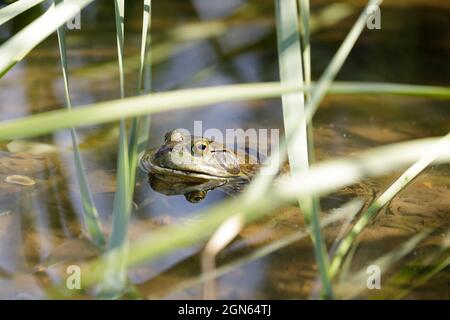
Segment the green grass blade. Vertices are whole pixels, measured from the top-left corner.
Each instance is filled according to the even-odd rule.
[[[151,71],[145,68],[150,65],[151,51],[150,47],[151,43],[151,38],[149,33],[151,26],[151,0],[144,0],[143,17],[143,22],[141,42],[140,62],[139,66],[138,81],[138,92],[142,93],[150,91],[150,87],[144,87],[149,85],[146,72]]]
[[[311,87],[311,55],[310,32],[310,5],[309,0],[298,0],[300,12],[300,35],[302,54],[303,67],[304,75],[303,73],[304,83],[306,87]],[[309,163],[315,163],[313,132],[313,126],[312,121],[307,124],[308,147],[309,153]],[[320,207],[318,199],[312,199],[314,207],[313,211],[320,212]],[[309,102],[311,96],[308,90],[305,94],[305,100]]]
[[[368,16],[368,7],[381,4],[382,0],[371,0],[364,9],[334,56],[328,65],[311,94],[311,97],[306,106],[305,119],[298,120],[298,125],[294,125],[294,129],[291,133],[287,132],[287,145],[289,146],[291,142],[299,141],[297,137],[302,135],[305,128],[302,125],[303,121],[310,123],[314,114],[332,83],[332,82],[341,68],[366,24]],[[315,241],[315,254],[319,267],[322,283],[326,297],[332,298],[331,285],[329,278],[329,268],[328,259],[326,253],[326,249],[322,241],[319,218],[317,214],[312,214],[311,221]],[[282,149],[282,155],[286,151]]]
[[[360,181],[367,177],[374,177],[382,175],[392,171],[399,170],[416,162],[436,143],[443,138],[427,138],[425,139],[413,140],[406,142],[391,144],[371,149],[360,154],[358,156],[321,162],[314,165],[308,175],[282,178],[278,187],[285,195],[287,200],[297,194],[297,189],[308,187],[305,193],[320,194],[325,194]],[[433,163],[439,163],[446,162],[450,153],[450,147],[441,151]],[[389,159],[388,163],[385,159]]]
[[[309,122],[312,118],[320,103],[339,71],[342,67],[354,45],[365,27],[369,14],[368,8],[372,6],[379,6],[384,0],[370,0],[346,37],[335,54],[325,70],[313,91],[306,111],[307,121]]]
[[[56,29],[79,13],[78,12],[94,0],[73,0],[59,5],[53,10],[49,10],[34,21],[3,44],[0,48],[0,78],[18,62],[22,60],[35,46],[45,39],[51,34],[56,31]]]
[[[142,94],[143,93],[147,94],[151,92],[152,88],[152,70],[153,48],[151,40],[151,21],[152,13],[151,0],[145,0],[144,5],[143,33],[142,42],[143,46],[145,37],[146,45],[143,49],[146,53],[143,58],[141,52],[141,63],[143,66]],[[150,129],[151,120],[151,116],[149,114],[140,117],[140,120],[138,132],[138,147],[137,153],[139,154],[147,149]]]
[[[417,245],[427,237],[431,232],[430,230],[426,230],[417,234],[404,243],[395,250],[390,251],[374,261],[370,263],[379,267],[382,274],[397,262],[417,248]],[[355,299],[359,293],[367,288],[367,267],[365,267],[360,270],[352,273],[351,279],[347,279],[340,285],[339,292],[339,298],[344,299]]]
[[[122,100],[125,97],[124,68],[124,25],[125,13],[124,0],[114,0],[115,12],[116,32],[116,36],[118,55],[119,78],[120,84],[120,96]]]
[[[257,99],[265,99],[279,97],[284,93],[292,92],[300,90],[310,90],[297,85],[284,86],[279,83],[258,83],[252,84],[228,85],[215,87],[178,90],[161,93],[155,93],[141,96],[86,105],[78,107],[70,112],[61,110],[46,112],[13,120],[9,120],[0,122],[0,140],[21,137],[30,137],[49,133],[59,129],[88,125],[105,123],[135,116],[197,107],[197,108],[223,102],[230,102]],[[450,100],[450,88],[446,87],[367,83],[363,84],[347,83],[337,83],[329,88],[328,94],[345,95],[352,94],[395,95],[436,98]]]
[[[130,193],[129,198],[131,199],[133,198],[136,173],[137,163],[138,149],[139,127],[139,122],[140,122],[138,118],[133,118],[131,122],[130,135],[128,147],[129,170],[128,174],[129,178],[129,185],[128,189]]]
[[[236,208],[244,214],[247,222],[260,218],[275,208],[303,196],[310,194],[326,194],[359,181],[364,178],[379,176],[406,166],[414,162],[435,143],[440,139],[429,138],[378,147],[353,157],[331,160],[318,164],[313,165],[307,176],[297,176],[281,179],[278,184],[269,190],[271,197],[255,198],[248,197],[243,194],[237,198],[225,201],[211,208],[203,210],[198,214],[203,218],[194,224],[183,224],[167,226],[140,238],[131,245],[126,265],[130,267],[156,259],[178,249],[199,243],[212,234],[222,222],[236,212]],[[104,258],[100,258],[85,266],[85,276],[82,280],[86,286],[96,282],[105,262]],[[435,163],[450,162],[450,148],[446,148],[439,157],[435,159]],[[385,163],[386,158],[393,160]]]
[[[310,5],[309,0],[299,0],[300,18],[300,36],[302,52],[303,71],[304,83],[307,87],[311,86],[311,55],[310,32]],[[307,125],[307,135],[308,139],[307,143],[308,151],[309,163],[312,164],[315,162],[314,131],[313,121],[312,120]],[[310,200],[311,210],[311,215],[307,218],[310,220],[318,220],[318,213],[321,212],[320,201],[318,197],[313,196]],[[327,258],[322,258],[322,270],[326,270],[325,266],[329,266],[329,262]],[[326,291],[328,296],[331,296],[331,285],[326,282]],[[325,254],[326,247],[324,243],[322,243],[322,248],[316,248],[318,254],[320,249],[322,249],[321,253]],[[311,98],[310,92],[308,90],[305,94],[305,99],[308,103]],[[322,273],[322,282],[324,282],[325,277]],[[320,243],[318,238],[315,243]]]
[[[113,215],[113,223],[111,235],[108,244],[108,250],[113,252],[109,256],[103,279],[101,285],[101,296],[111,298],[119,297],[123,292],[126,282],[126,270],[125,261],[127,260],[129,243],[128,234],[128,229],[129,217],[131,210],[131,193],[130,188],[135,186],[130,186],[130,168],[127,136],[125,119],[120,119],[120,127],[118,157],[117,172],[117,186],[114,200]],[[125,95],[123,66],[124,54],[124,23],[125,11],[124,0],[115,0],[116,35],[118,51],[118,62],[120,73],[120,94],[122,100]]]
[[[297,7],[296,0],[275,0],[275,6],[277,37],[280,82],[284,85],[296,85],[303,86],[303,69],[301,55],[300,39],[298,34]],[[296,133],[292,138],[293,143],[288,144],[288,155],[290,166],[292,172],[298,172],[307,171],[309,166],[309,161],[306,130],[307,124],[305,120],[305,104],[304,92],[298,92],[286,93],[281,95],[285,130],[287,136]],[[300,199],[306,214],[310,214],[311,207],[306,204],[308,199]]]
[[[346,237],[342,241],[339,246],[330,268],[330,276],[334,277],[337,273],[341,265],[343,260],[357,237],[363,230],[367,226],[369,222],[373,220],[381,209],[388,203],[414,179],[439,156],[441,152],[446,149],[450,149],[450,133],[449,133],[424,153],[422,157],[413,165],[409,168],[383,192],[383,194],[375,200],[373,204],[365,211]]]
[[[18,0],[11,4],[4,7],[0,9],[0,26],[12,19],[18,15],[39,4],[45,1],[46,0]]]
[[[148,35],[146,36],[147,42],[146,55],[144,59],[143,89],[143,93],[148,94],[152,91],[152,74],[153,56],[154,48],[152,44],[151,37],[151,32],[148,32]],[[147,149],[148,139],[150,130],[151,118],[150,114],[141,117],[141,122],[139,126],[138,139],[138,154]],[[146,0],[149,4],[148,11],[148,23],[144,17],[144,24],[146,21],[148,25],[147,29],[150,30],[151,28],[151,21],[152,13],[151,0]],[[146,7],[144,7],[144,16],[146,11]]]
[[[411,291],[427,282],[427,281],[450,265],[450,233],[447,229],[446,235],[443,235],[444,238],[439,248],[434,249],[432,253],[428,253],[426,257],[415,257],[412,261],[408,261],[407,265],[403,267],[386,281],[382,293],[375,295],[374,299],[381,299],[400,300],[410,293]]]
[[[307,87],[311,84],[311,57],[310,34],[310,7],[309,0],[298,0],[300,12],[300,34],[302,53],[303,68],[304,82]]]
[[[367,9],[370,5],[379,4],[383,1],[374,0],[369,2],[367,6],[361,14],[359,18],[356,22],[321,76],[316,86],[308,98],[305,121],[309,124],[310,146],[311,152],[313,148],[312,119],[314,114],[343,64],[347,58],[356,41],[361,33],[367,20]],[[320,219],[318,213],[319,201],[314,197],[311,201],[311,206],[317,210],[311,210],[311,221],[315,243],[315,255],[318,262],[322,285],[325,298],[333,298],[330,276],[330,268],[326,245],[322,239],[320,227]],[[305,38],[304,39],[306,47],[302,57],[310,64],[310,58],[309,51],[310,47],[309,42],[309,34],[306,33],[309,29],[307,22],[303,22],[302,27]],[[308,1],[302,1],[303,19],[309,15],[309,5]],[[306,70],[310,81],[311,71],[310,67]],[[295,133],[288,139],[296,142]],[[298,126],[296,131],[303,131],[302,127]]]
[[[119,141],[119,153],[118,157],[116,190],[113,208],[113,223],[111,235],[108,244],[108,251],[112,253],[108,257],[108,262],[104,271],[104,276],[101,285],[101,296],[111,298],[115,298],[121,295],[126,283],[126,267],[124,263],[127,259],[128,253],[128,225],[131,208],[131,202],[129,198],[129,178],[128,173],[129,169],[127,144]],[[125,128],[120,129],[125,131]]]
[[[298,10],[296,0],[275,0],[278,50],[280,72],[280,80],[284,85],[297,84],[303,87],[303,73],[302,52],[300,43],[298,20]],[[307,124],[305,114],[305,97],[303,92],[295,92],[282,95],[283,112],[286,135],[291,137],[288,147],[288,155],[290,167],[292,173],[300,173],[308,171],[310,158],[308,144]],[[320,232],[315,232],[313,238],[316,250],[315,251],[322,283],[325,289],[327,297],[332,297],[332,291],[331,284],[327,276],[328,263],[328,256]],[[313,216],[318,214],[317,211],[318,207],[314,204],[315,200],[309,197],[304,198],[299,198],[299,203],[307,221],[311,220]]]
[[[303,67],[304,75],[303,73],[305,87],[311,86],[311,55],[310,32],[310,5],[309,0],[298,0],[300,12],[300,35],[302,54]],[[314,163],[315,159],[314,151],[313,128],[312,120],[311,122],[307,124],[308,147],[309,153],[309,159],[310,163]],[[320,207],[318,199],[312,199],[314,207],[313,211],[320,212]],[[305,92],[305,97],[306,101],[310,101],[310,91]]]
[[[130,171],[130,198],[133,198],[133,193],[135,181],[137,163],[138,159],[137,158],[138,154],[146,148],[150,124],[150,116],[142,116],[138,118],[133,118],[130,133],[129,155]],[[143,13],[143,25],[141,43],[141,49],[139,70],[138,77],[138,94],[145,92],[144,83],[144,76],[148,76],[147,71],[148,73],[147,65],[150,65],[147,60],[148,38],[151,14],[151,0],[144,0]]]
[[[220,18],[204,21],[185,23],[179,26],[172,26],[168,32],[163,37],[163,41],[153,45],[151,53],[153,65],[167,61],[171,57],[189,48],[195,41],[210,39],[219,37],[223,35],[237,22],[243,26],[255,24],[255,21],[245,14],[244,19],[237,19],[241,15],[237,15],[226,18]],[[349,18],[356,11],[354,6],[344,3],[334,3],[319,9],[310,17],[311,33],[334,26],[343,20]],[[116,62],[109,61],[88,66],[82,66],[73,69],[72,73],[78,76],[87,76],[91,78],[103,77],[106,74],[112,76],[117,73]],[[134,73],[137,66],[140,60],[140,54],[130,54],[124,63],[124,70],[125,74]],[[253,10],[249,7],[256,7],[256,6],[247,6],[247,10]]]
[[[295,243],[313,234],[310,227],[309,227],[302,230],[297,231],[292,234],[270,243],[259,248],[245,256],[237,259],[219,267],[211,272],[200,275],[199,277],[182,283],[171,290],[173,292],[184,290],[194,286],[199,285],[205,281],[209,281],[222,276],[257,260],[265,257],[279,250]],[[362,202],[358,200],[353,200],[338,209],[334,210],[321,221],[321,228],[324,228],[331,224],[347,219],[352,218],[361,208]]]
[[[78,147],[78,141],[75,129],[70,128],[72,143],[75,168],[83,206],[84,218],[84,222],[89,236],[92,240],[99,248],[103,248],[106,243],[99,218],[87,180],[83,163]],[[64,84],[66,105],[67,109],[71,111],[71,102],[68,75],[68,70],[65,33],[65,28],[64,26],[57,29],[58,41],[59,45],[62,71]],[[64,0],[56,0],[53,2],[57,5]]]

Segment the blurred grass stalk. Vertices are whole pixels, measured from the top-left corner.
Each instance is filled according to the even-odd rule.
[[[132,122],[130,132],[129,153],[130,173],[129,171],[130,179],[130,199],[133,199],[133,193],[136,174],[137,160],[138,162],[137,156],[146,148],[148,136],[150,128],[150,115],[135,117],[131,120]],[[151,0],[144,0],[143,9],[143,22],[141,42],[141,50],[138,76],[137,95],[150,92],[151,82],[151,76],[150,61],[150,57],[147,57],[147,48],[151,53],[151,48],[148,47],[150,43],[148,37],[149,31],[151,24]]]
[[[311,31],[310,24],[311,17],[310,14],[310,5],[309,0],[298,0],[298,4],[300,12],[300,36],[302,55],[303,73],[304,83],[306,87],[311,87],[311,55],[310,32]],[[307,140],[309,163],[311,164],[315,162],[314,145],[313,125],[312,121],[309,123],[307,123],[307,132],[308,142]],[[318,198],[314,197],[312,200],[312,205],[314,206],[313,211],[320,212],[320,206]],[[305,99],[307,102],[310,100],[311,96],[309,91],[305,91]]]
[[[332,298],[333,296],[331,282],[326,274],[329,264],[329,259],[325,242],[322,239],[320,232],[320,228],[319,213],[321,212],[319,196],[313,195],[312,197],[306,200],[310,207],[310,214],[305,216],[307,222],[312,223],[313,229],[313,240],[315,248],[315,255],[319,254],[324,255],[319,262],[323,265],[318,269],[323,271],[319,275],[320,277],[323,291],[326,297]],[[303,72],[304,83],[307,87],[311,86],[311,60],[310,25],[311,21],[309,0],[298,0],[298,4],[300,12],[299,21],[300,19],[300,37],[302,54]],[[313,164],[315,161],[315,157],[313,119],[305,124],[306,127],[308,155],[309,165]],[[311,99],[311,92],[307,91],[305,93],[305,100],[309,103]]]
[[[108,250],[112,251],[101,286],[102,295],[108,297],[119,297],[125,288],[126,282],[126,262],[129,248],[128,229],[129,220],[132,209],[132,201],[134,194],[135,181],[137,164],[137,155],[141,148],[145,148],[148,134],[150,120],[149,116],[143,116],[131,120],[130,137],[128,141],[125,118],[120,120],[119,148],[117,171],[117,187],[114,201],[113,218],[113,227],[109,243]],[[148,38],[151,18],[151,0],[143,0],[143,25],[141,43],[141,57],[138,76],[138,94],[151,91],[151,73],[150,64],[147,60],[147,50],[150,50]],[[118,52],[118,62],[120,77],[120,93],[121,99],[125,99],[124,66],[124,28],[125,6],[124,0],[115,0],[116,33]]]
[[[279,64],[280,82],[287,85],[291,84],[304,85],[304,73],[310,72],[310,66],[304,71],[303,63],[305,58],[307,59],[307,52],[301,49],[298,19],[298,9],[296,0],[275,0],[275,10]],[[285,132],[287,136],[292,136],[287,146],[290,169],[293,174],[298,173],[308,172],[310,156],[309,153],[309,145],[313,135],[308,135],[307,125],[305,114],[305,94],[301,91],[298,92],[288,93],[282,95],[282,102]],[[331,284],[327,276],[328,260],[328,256],[326,253],[326,248],[321,235],[320,230],[313,232],[313,239],[316,257],[319,267],[319,272],[326,297],[332,298],[332,291]],[[316,221],[313,225],[318,226],[318,208],[317,201],[312,197],[300,197],[298,201],[307,222]],[[301,21],[302,29],[306,29],[307,22]],[[302,18],[308,18],[308,16],[303,15]],[[305,40],[308,41],[309,37],[308,35]]]
[[[72,0],[60,4],[53,9],[46,12],[3,44],[0,48],[0,77],[3,77],[16,63],[20,61],[38,44],[45,39],[62,25],[79,13],[82,9],[94,0]]]
[[[309,122],[312,118],[315,112],[319,106],[320,102],[326,94],[339,71],[347,58],[353,47],[366,25],[366,22],[369,16],[369,8],[375,6],[379,6],[384,0],[370,0],[344,40],[330,62],[317,83],[312,92],[311,98],[306,109],[306,120]]]
[[[285,125],[290,155],[296,136],[305,137],[305,127],[310,121],[326,93],[351,94],[395,94],[450,99],[450,88],[388,84],[332,83],[365,25],[367,10],[362,13],[316,85],[309,87],[310,73],[309,35],[307,21],[309,10],[300,10],[300,43],[295,39],[295,45],[304,48],[301,52],[295,49],[299,56],[283,53],[284,44],[280,42],[280,71],[284,65],[282,83],[270,83],[185,90],[125,99],[123,60],[124,32],[124,0],[115,0],[121,100],[94,104],[72,111],[69,87],[63,24],[93,0],[74,0],[59,4],[60,0],[56,0],[57,6],[40,17],[5,43],[0,48],[0,74],[4,74],[36,45],[57,29],[68,111],[55,111],[0,123],[0,139],[48,133],[58,129],[117,120],[121,119],[118,165],[118,186],[114,203],[114,219],[107,257],[106,288],[124,289],[126,267],[150,259],[156,258],[181,246],[192,244],[212,233],[235,209],[235,201],[228,201],[212,209],[204,221],[193,227],[179,226],[164,228],[152,235],[144,237],[132,247],[129,257],[127,230],[133,192],[137,150],[139,145],[139,133],[149,133],[140,129],[139,121],[132,127],[129,152],[124,118],[183,108],[198,107],[219,102],[277,97],[282,95],[287,110],[285,117],[286,124],[290,119],[287,113],[297,116],[295,123]],[[387,203],[427,166],[437,159],[449,160],[448,135],[439,142],[433,139],[389,146],[373,150],[356,159],[331,161],[313,167],[311,171],[299,172],[294,169],[292,178],[283,180],[279,187],[269,189],[274,191],[272,200],[259,197],[262,193],[253,193],[253,198],[247,193],[239,199],[244,199],[242,210],[249,220],[257,218],[275,207],[300,196],[303,199],[328,192],[357,181],[365,176],[376,176],[418,157],[418,152],[422,152],[420,160],[404,173],[364,214],[339,247],[330,269],[323,263],[326,272],[320,272],[326,280],[337,272],[343,258],[358,234],[383,206]],[[150,0],[145,0],[140,70],[139,75],[139,90],[144,86],[143,92],[150,92],[150,66],[145,60],[146,32],[150,25]],[[288,39],[286,31],[298,20],[291,20],[290,11],[282,11],[280,5],[277,12],[277,29],[284,32],[279,39]],[[88,188],[84,174],[77,174],[78,183],[86,185],[83,205],[85,210],[96,210],[90,204]],[[71,129],[75,163],[78,172],[84,172],[80,156],[76,146],[76,132]],[[0,24],[15,17],[10,5],[0,10]],[[16,2],[18,13],[25,11],[34,2],[23,0]],[[320,239],[320,222],[316,214],[317,221],[311,223],[315,239]],[[300,156],[293,159],[308,162],[308,151],[303,147]],[[276,0],[277,5],[287,4],[297,6],[294,0]],[[296,114],[304,104],[302,92],[306,92],[306,106],[303,114]],[[299,0],[300,7],[309,8],[308,0]],[[381,4],[382,0],[370,0],[368,6]],[[100,229],[100,225],[87,228],[95,233]],[[428,154],[430,140],[437,144]],[[297,97],[286,105],[286,97]],[[387,157],[393,160],[387,164],[381,160]],[[315,256],[326,258],[323,251]],[[284,25],[287,14],[289,23]],[[301,73],[291,72],[300,68]],[[146,79],[142,86],[142,78]]]
[[[18,15],[39,4],[45,1],[46,0],[18,0],[0,9],[0,26],[12,19]]]
[[[188,89],[149,94],[137,97],[131,97],[121,100],[113,100],[80,106],[70,112],[62,110],[49,111],[17,119],[0,122],[0,140],[22,137],[29,137],[46,134],[58,130],[72,127],[106,123],[124,118],[161,112],[192,108],[198,108],[213,104],[258,99],[278,98],[282,94],[301,90],[308,91],[314,90],[316,84],[309,88],[296,85],[283,85],[277,82],[269,82],[267,83],[239,84],[204,88]],[[327,93],[337,95],[393,95],[417,97],[426,97],[438,99],[450,100],[450,87],[415,85],[409,85],[386,83],[368,83],[338,82],[330,85]]]
[[[198,277],[181,283],[172,288],[171,292],[176,292],[190,288],[205,282],[211,281],[217,278],[273,253],[297,242],[309,236],[312,236],[311,226],[309,226],[304,229],[296,231],[289,235],[280,239],[273,241],[268,244],[261,247],[241,258],[235,260],[219,267],[209,272],[204,273]],[[351,219],[358,213],[362,206],[362,201],[356,199],[344,204],[341,208],[332,210],[321,222],[321,228],[324,228],[331,224],[347,219]],[[228,220],[221,225],[223,226]]]
[[[143,263],[147,263],[182,248],[197,244],[212,234],[239,206],[239,210],[244,215],[246,223],[262,217],[269,212],[296,199],[300,196],[311,195],[323,195],[360,181],[364,178],[379,176],[401,168],[414,162],[429,150],[430,146],[440,140],[435,138],[428,138],[389,145],[375,148],[352,157],[330,160],[313,165],[307,175],[297,175],[280,179],[279,183],[268,190],[269,197],[258,198],[245,196],[245,193],[234,199],[230,199],[198,213],[203,218],[195,224],[183,224],[167,226],[143,236],[131,244],[128,258],[125,262],[127,267],[133,267]],[[85,276],[82,280],[84,286],[88,287],[96,282],[101,274],[107,257],[101,257],[83,266]],[[445,148],[438,158],[434,159],[434,163],[441,163],[450,162],[450,148]],[[387,157],[393,161],[386,162]]]
[[[334,258],[330,267],[330,276],[334,277],[340,268],[343,260],[356,239],[356,238],[368,224],[371,221],[375,218],[378,212],[400,192],[415,178],[437,158],[446,150],[450,150],[450,133],[447,134],[423,153],[423,156],[409,168],[383,192],[381,196],[377,198],[374,202],[362,215],[345,238],[342,241],[338,247]]]
[[[179,26],[173,26],[162,35],[147,54],[151,55],[152,65],[164,62],[195,45],[199,41],[215,38],[222,36],[228,31],[230,27],[238,25],[243,27],[248,26],[261,25],[266,26],[272,23],[272,21],[259,16],[258,10],[253,9],[256,5],[246,4],[246,10],[240,12],[248,11],[256,13],[243,16],[239,14],[233,15],[227,18],[222,17],[206,21],[192,22],[186,22]],[[337,24],[344,19],[349,17],[356,11],[356,7],[343,3],[334,3],[319,9],[309,17],[310,31],[313,33],[319,30],[333,26]],[[104,78],[105,74],[113,77],[118,71],[116,61],[109,61],[102,63],[99,62],[94,65],[74,67],[71,74],[93,78]],[[124,72],[129,74],[134,72],[141,59],[140,54],[131,54],[124,62]],[[205,68],[203,73],[207,73],[207,70],[214,69],[215,64],[210,64],[210,66]],[[226,56],[233,53],[231,52],[224,55]],[[245,45],[242,49],[246,49]]]
[[[275,0],[275,9],[278,53],[279,60],[280,82],[286,85],[290,84],[303,86],[303,73],[302,60],[298,30],[298,21],[296,0]],[[216,268],[215,261],[216,255],[228,245],[241,230],[245,220],[240,213],[235,213],[221,224],[206,245],[202,255],[202,272],[206,274],[211,273]],[[301,91],[281,94],[285,131],[290,134],[298,121],[304,119],[304,93]],[[295,173],[307,170],[309,166],[308,145],[306,131],[306,121],[299,124],[304,130],[298,131],[298,135],[295,139],[297,143],[289,145],[289,159],[291,171]],[[314,214],[311,197],[298,198],[299,205],[303,210],[305,216],[309,217]],[[261,196],[274,177],[270,176],[257,179],[256,185],[260,187],[253,196]],[[204,286],[203,295],[205,299],[215,298],[214,281],[207,281]],[[248,194],[252,194],[252,188]]]
[[[138,86],[141,91],[140,94],[149,94],[152,90],[152,82],[153,48],[151,33],[152,9],[152,0],[144,0],[144,17],[142,34],[143,32],[140,65],[143,66],[143,71],[140,71],[139,80],[141,84],[138,81]],[[150,130],[151,118],[151,114],[147,114],[140,117],[140,121],[138,133],[138,154],[144,151],[147,147]]]
[[[107,298],[116,298],[122,295],[126,282],[126,267],[124,263],[127,259],[129,247],[128,230],[129,217],[131,212],[132,190],[130,186],[130,168],[127,133],[126,122],[123,116],[120,120],[119,146],[118,150],[117,173],[116,191],[114,199],[112,229],[108,244],[108,251],[112,253],[108,257],[108,261],[102,281],[100,285],[100,296]],[[116,33],[120,87],[120,98],[125,99],[125,88],[123,67],[124,55],[124,30],[125,8],[124,0],[114,0],[115,11]]]
[[[298,141],[298,137],[302,136],[304,129],[303,122],[310,123],[314,114],[332,83],[338,73],[364,28],[369,15],[368,8],[375,5],[380,5],[383,0],[371,0],[368,3],[335,54],[322,75],[313,91],[305,109],[305,115],[299,114],[300,117],[304,117],[306,119],[297,119],[299,125],[294,125],[294,130],[286,132],[287,139],[287,146],[290,148],[292,142]],[[317,214],[311,216],[311,221],[314,232],[315,243],[314,245],[315,253],[319,268],[322,284],[324,288],[325,296],[329,298],[332,296],[329,274],[328,256],[321,236],[319,218]],[[290,35],[292,39],[292,29]]]
[[[430,253],[425,256],[421,255],[415,257],[404,266],[400,270],[390,277],[384,285],[383,291],[375,295],[374,299],[389,299],[398,300],[403,298],[407,295],[414,289],[424,284],[435,275],[445,269],[450,265],[450,231],[448,228],[443,237],[441,244]]]
[[[89,238],[95,243],[98,248],[103,249],[106,242],[98,215],[98,212],[93,200],[92,194],[88,184],[83,163],[78,146],[78,141],[75,129],[70,127],[70,132],[72,141],[73,155],[78,185],[80,189],[82,203],[84,216],[84,223],[86,227]],[[68,75],[67,53],[65,31],[65,24],[63,26],[57,29],[58,41],[59,46],[62,72],[64,85],[66,106],[69,111],[72,109],[70,94]],[[63,2],[65,0],[54,0],[54,6]]]
[[[416,249],[420,242],[430,235],[431,230],[424,230],[415,235],[394,250],[392,250],[383,255],[379,258],[371,262],[371,265],[377,266],[382,270],[388,270],[390,266],[394,265],[396,263]],[[367,290],[367,284],[368,278],[367,267],[364,267],[355,272],[352,272],[352,276],[339,284],[337,291],[341,299],[355,299],[363,290]]]
[[[201,255],[201,259],[202,273],[204,274],[213,273],[216,268],[216,256],[237,237],[242,230],[245,223],[244,217],[241,213],[237,213],[223,222],[209,239]],[[216,292],[214,278],[204,283],[203,290],[203,299],[208,300],[216,299]]]
[[[310,126],[308,131],[310,138],[307,142],[311,143],[309,147],[311,151],[313,150],[312,119],[315,112],[326,94],[332,83],[348,56],[357,40],[365,27],[368,16],[368,8],[375,5],[380,5],[383,0],[370,0],[367,4],[360,16],[349,32],[323,73],[308,99],[307,105],[301,122],[305,121]],[[311,221],[314,238],[314,246],[315,256],[319,267],[319,271],[322,287],[322,293],[325,298],[333,298],[332,287],[330,277],[329,260],[326,246],[322,238],[320,226],[320,219],[318,214],[319,208],[318,198],[310,198],[311,212]],[[303,59],[309,63],[308,68],[308,81],[310,81],[310,61],[309,24],[304,19],[309,18],[309,2],[305,0],[299,2],[303,9],[303,13],[301,13],[301,31],[304,36],[303,41],[306,48],[302,54]],[[301,126],[297,126],[293,134],[288,136],[288,147],[291,141],[297,142],[295,131],[301,131],[305,130]]]

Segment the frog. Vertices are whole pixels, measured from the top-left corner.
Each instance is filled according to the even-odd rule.
[[[164,137],[164,143],[158,147],[144,151],[139,158],[139,166],[148,176],[149,184],[154,191],[167,195],[184,195],[187,201],[194,203],[204,200],[208,193],[213,190],[219,190],[231,196],[239,194],[252,180],[261,167],[265,157],[243,150],[237,150],[229,148],[220,142],[213,139],[201,136],[195,136],[182,129],[174,129],[167,132]],[[346,197],[361,194],[369,194],[373,197],[373,192],[362,185],[347,188]],[[288,175],[290,171],[289,162],[284,162],[278,173],[278,177]]]
[[[250,181],[259,168],[261,163],[258,157],[250,156],[246,153],[228,148],[220,142],[210,138],[191,135],[182,129],[175,129],[165,133],[164,143],[159,147],[145,151],[140,155],[139,166],[149,177],[149,183],[154,190],[166,195],[185,195],[186,200],[193,203],[199,202],[204,199],[209,191],[218,189],[228,194],[235,194],[240,192]]]

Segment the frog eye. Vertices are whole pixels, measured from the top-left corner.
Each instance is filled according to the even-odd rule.
[[[203,139],[201,140],[196,142],[193,147],[194,150],[193,151],[201,154],[207,152],[209,147],[209,142],[207,139]]]

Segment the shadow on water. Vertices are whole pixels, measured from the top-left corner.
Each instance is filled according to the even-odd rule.
[[[154,91],[257,81],[273,81],[278,79],[273,1],[215,1],[180,1],[154,2],[153,22]],[[38,181],[34,186],[24,188],[0,182],[0,298],[22,298],[45,297],[47,287],[64,279],[65,268],[69,263],[82,261],[96,255],[96,251],[85,243],[80,220],[81,202],[74,175],[69,136],[64,130],[32,141],[47,143],[57,147],[56,154],[40,156],[37,166],[31,159],[37,155],[27,154],[25,161],[41,169],[24,174]],[[405,82],[409,83],[449,85],[449,31],[446,20],[450,9],[449,5],[423,1],[407,6],[390,0],[382,10],[382,31],[365,31],[339,75],[340,80]],[[398,97],[326,97],[314,119],[316,153],[318,160],[348,155],[376,146],[411,139],[445,134],[450,130],[448,102]],[[363,268],[380,255],[399,246],[405,239],[427,227],[448,228],[450,219],[450,169],[446,166],[435,166],[422,175],[389,205],[361,236],[351,270]],[[95,1],[83,15],[82,29],[68,32],[69,63],[73,105],[119,98],[113,14],[109,5]],[[310,241],[306,239],[233,271],[218,280],[218,296],[224,298],[309,298],[318,274]],[[39,46],[0,81],[0,116],[4,120],[63,107],[64,99],[56,37],[52,36]],[[205,108],[162,113],[152,117],[150,146],[160,146],[166,131],[176,128],[193,129],[193,121],[202,121],[203,129],[278,129],[283,133],[280,100],[271,100],[221,104]],[[116,125],[108,124],[78,129],[80,143],[95,201],[107,233],[111,222],[118,131]],[[197,204],[188,203],[183,196],[166,196],[152,190],[144,174],[139,172],[135,197],[135,213],[130,224],[130,237],[134,239],[159,227],[185,219],[198,220],[195,213],[228,197],[220,191],[211,191],[205,200]],[[132,270],[130,276],[146,297],[171,298],[197,298],[201,296],[201,285],[177,292],[171,290],[199,273],[199,247],[179,251],[161,260]],[[304,225],[301,213],[296,208],[284,208],[258,222],[245,227],[237,239],[217,258],[219,266],[245,254],[269,242],[292,233]],[[358,7],[348,7],[348,14],[332,26],[317,26],[312,36],[313,79],[318,78],[356,18]],[[126,90],[128,96],[135,95],[142,9],[131,0],[127,5],[126,52]],[[395,174],[365,183],[365,191],[345,195],[340,193],[322,200],[323,210],[332,209],[355,196],[371,198],[389,184]],[[413,291],[408,297],[449,298],[447,268],[428,284]],[[3,41],[17,31],[20,26],[7,24],[0,34]],[[340,226],[330,226],[323,231],[330,246]],[[321,1],[312,7],[313,16],[325,8],[331,1]],[[4,171],[2,166],[1,178],[21,172]],[[363,292],[360,297],[370,297],[372,292]],[[424,244],[418,251],[430,250]]]

